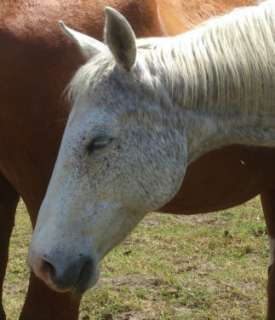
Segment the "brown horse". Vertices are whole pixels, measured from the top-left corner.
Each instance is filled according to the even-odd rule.
[[[14,214],[19,197],[22,197],[28,209],[33,226],[35,224],[37,213],[47,185],[55,159],[60,140],[69,110],[66,103],[62,98],[62,92],[75,71],[82,62],[82,58],[75,46],[65,38],[58,26],[58,20],[63,19],[71,25],[101,39],[103,24],[103,10],[105,5],[111,5],[122,11],[132,22],[139,36],[159,35],[163,34],[157,11],[156,3],[150,0],[140,1],[115,0],[103,1],[57,1],[53,0],[36,2],[27,0],[5,0],[1,2],[0,15],[0,44],[1,48],[0,61],[1,66],[0,87],[1,102],[0,123],[1,130],[0,135],[1,154],[0,167],[0,224],[2,228],[0,234],[1,249],[0,254],[1,264],[0,271],[1,287],[3,280],[7,261],[8,243],[14,220]],[[71,320],[78,318],[79,299],[73,299],[68,295],[57,294],[47,288],[40,280],[32,276],[30,282],[27,296],[20,319]],[[1,319],[5,319],[3,309]]]
[[[4,0],[1,5],[0,14],[1,73],[0,82],[0,90],[2,101],[0,116],[0,143],[1,147],[0,170],[0,219],[2,228],[0,234],[1,250],[0,282],[2,286],[7,260],[7,251],[10,234],[13,226],[15,209],[20,195],[26,203],[33,225],[49,179],[69,110],[62,96],[63,90],[74,72],[82,62],[82,58],[75,46],[58,31],[56,21],[62,18],[68,25],[100,39],[103,23],[103,7],[108,4],[116,8],[128,17],[138,36],[161,35],[165,33],[174,34],[188,29],[193,25],[212,15],[226,11],[233,7],[247,4],[252,1],[179,1],[175,0],[143,1],[97,1],[96,4],[86,1],[79,5],[72,1],[50,1],[37,5],[27,0]],[[174,200],[164,208],[165,211],[190,213],[205,212],[236,205],[260,193],[265,200],[265,211],[270,235],[275,237],[275,229],[270,218],[275,204],[272,200],[274,183],[270,168],[275,157],[272,151],[247,148],[231,147],[208,155],[193,164],[189,170],[181,190]],[[20,319],[77,319],[79,300],[74,300],[68,295],[60,295],[50,290],[36,278],[31,276],[27,298]],[[272,307],[275,303],[275,270],[271,266],[269,284],[269,315],[273,314]]]

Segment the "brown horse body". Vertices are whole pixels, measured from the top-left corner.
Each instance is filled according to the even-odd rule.
[[[199,0],[187,1],[169,0],[125,1],[81,1],[80,5],[72,0],[61,1],[53,0],[37,4],[27,0],[4,0],[0,12],[0,40],[1,48],[0,59],[1,65],[0,88],[1,101],[0,122],[0,144],[1,148],[0,169],[0,227],[0,242],[4,246],[0,253],[0,284],[3,281],[7,259],[7,249],[19,195],[23,197],[29,211],[33,225],[46,188],[56,156],[61,137],[69,111],[62,93],[69,80],[82,61],[80,54],[71,42],[67,40],[59,30],[56,22],[61,19],[74,28],[98,38],[102,37],[103,21],[103,6],[108,5],[115,7],[128,17],[138,36],[173,34],[184,31],[208,17],[243,4],[248,4],[253,1],[237,1],[215,0],[203,2]],[[263,195],[269,232],[275,239],[275,227],[271,217],[275,203],[273,192],[275,185],[275,173],[272,175],[272,165],[275,160],[275,152],[271,150],[233,146],[206,155],[190,167],[180,192],[162,211],[189,214],[212,211],[237,205],[259,194]],[[79,300],[73,300],[69,295],[62,295],[52,292],[32,276],[26,301],[20,319],[71,320],[77,319]],[[270,269],[269,290],[269,320],[275,317],[275,281],[275,271],[272,265]]]

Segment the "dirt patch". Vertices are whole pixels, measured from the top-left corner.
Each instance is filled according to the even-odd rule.
[[[168,283],[161,279],[156,278],[147,276],[142,274],[131,274],[127,275],[118,277],[106,278],[101,279],[100,284],[101,285],[111,285],[112,287],[129,286],[134,287],[138,287],[153,288],[163,286],[168,286]]]

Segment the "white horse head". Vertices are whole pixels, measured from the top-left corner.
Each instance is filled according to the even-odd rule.
[[[259,108],[262,103],[264,113],[270,113],[275,100],[274,43],[275,28],[273,24],[274,5],[271,1],[256,8],[244,9],[244,18],[238,13],[234,13],[220,21],[216,20],[186,35],[172,39],[145,41],[138,42],[130,25],[122,15],[110,8],[106,8],[105,44],[62,25],[65,31],[80,48],[87,62],[76,74],[70,86],[73,108],[68,121],[53,174],[45,198],[41,207],[30,250],[30,263],[35,273],[56,290],[76,290],[83,292],[97,281],[98,265],[101,259],[133,229],[146,213],[160,208],[173,198],[181,185],[188,164],[206,151],[225,145],[237,143],[274,146],[274,124],[272,129]],[[261,49],[255,49],[250,43],[258,44]],[[263,19],[263,28],[257,27]],[[274,51],[266,53],[267,48]]]
[[[168,117],[168,112],[161,112],[161,105],[170,103],[165,94],[160,99],[152,86],[148,72],[143,65],[138,62],[136,39],[132,28],[123,16],[111,8],[106,8],[105,44],[73,30],[62,24],[63,28],[78,45],[88,62],[77,74],[72,83],[74,107],[69,119],[48,191],[41,208],[31,251],[31,257],[40,251],[42,260],[36,261],[34,271],[43,278],[47,272],[45,281],[58,290],[75,288],[81,291],[95,283],[97,276],[97,264],[105,254],[123,239],[147,213],[162,206],[174,196],[181,184],[185,169],[185,146],[183,134],[177,126],[178,118],[176,111]]]

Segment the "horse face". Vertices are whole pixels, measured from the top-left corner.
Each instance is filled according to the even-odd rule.
[[[127,57],[119,62],[121,54],[114,55],[116,62],[99,68],[105,58],[103,53],[80,70],[73,81],[73,85],[81,89],[75,101],[64,135],[55,167],[45,198],[41,207],[30,250],[30,263],[35,273],[55,290],[76,290],[83,292],[97,281],[98,273],[98,264],[107,252],[124,239],[143,217],[148,212],[160,208],[175,195],[181,184],[185,169],[185,142],[183,133],[177,129],[177,115],[170,111],[168,116],[160,101],[148,88],[148,83],[141,77],[139,82],[133,74],[137,68],[135,57]],[[86,75],[93,69],[92,82],[85,89]],[[129,53],[136,55],[133,43],[136,39],[131,39]],[[114,40],[110,41],[114,47]],[[144,74],[137,70],[137,74]]]

